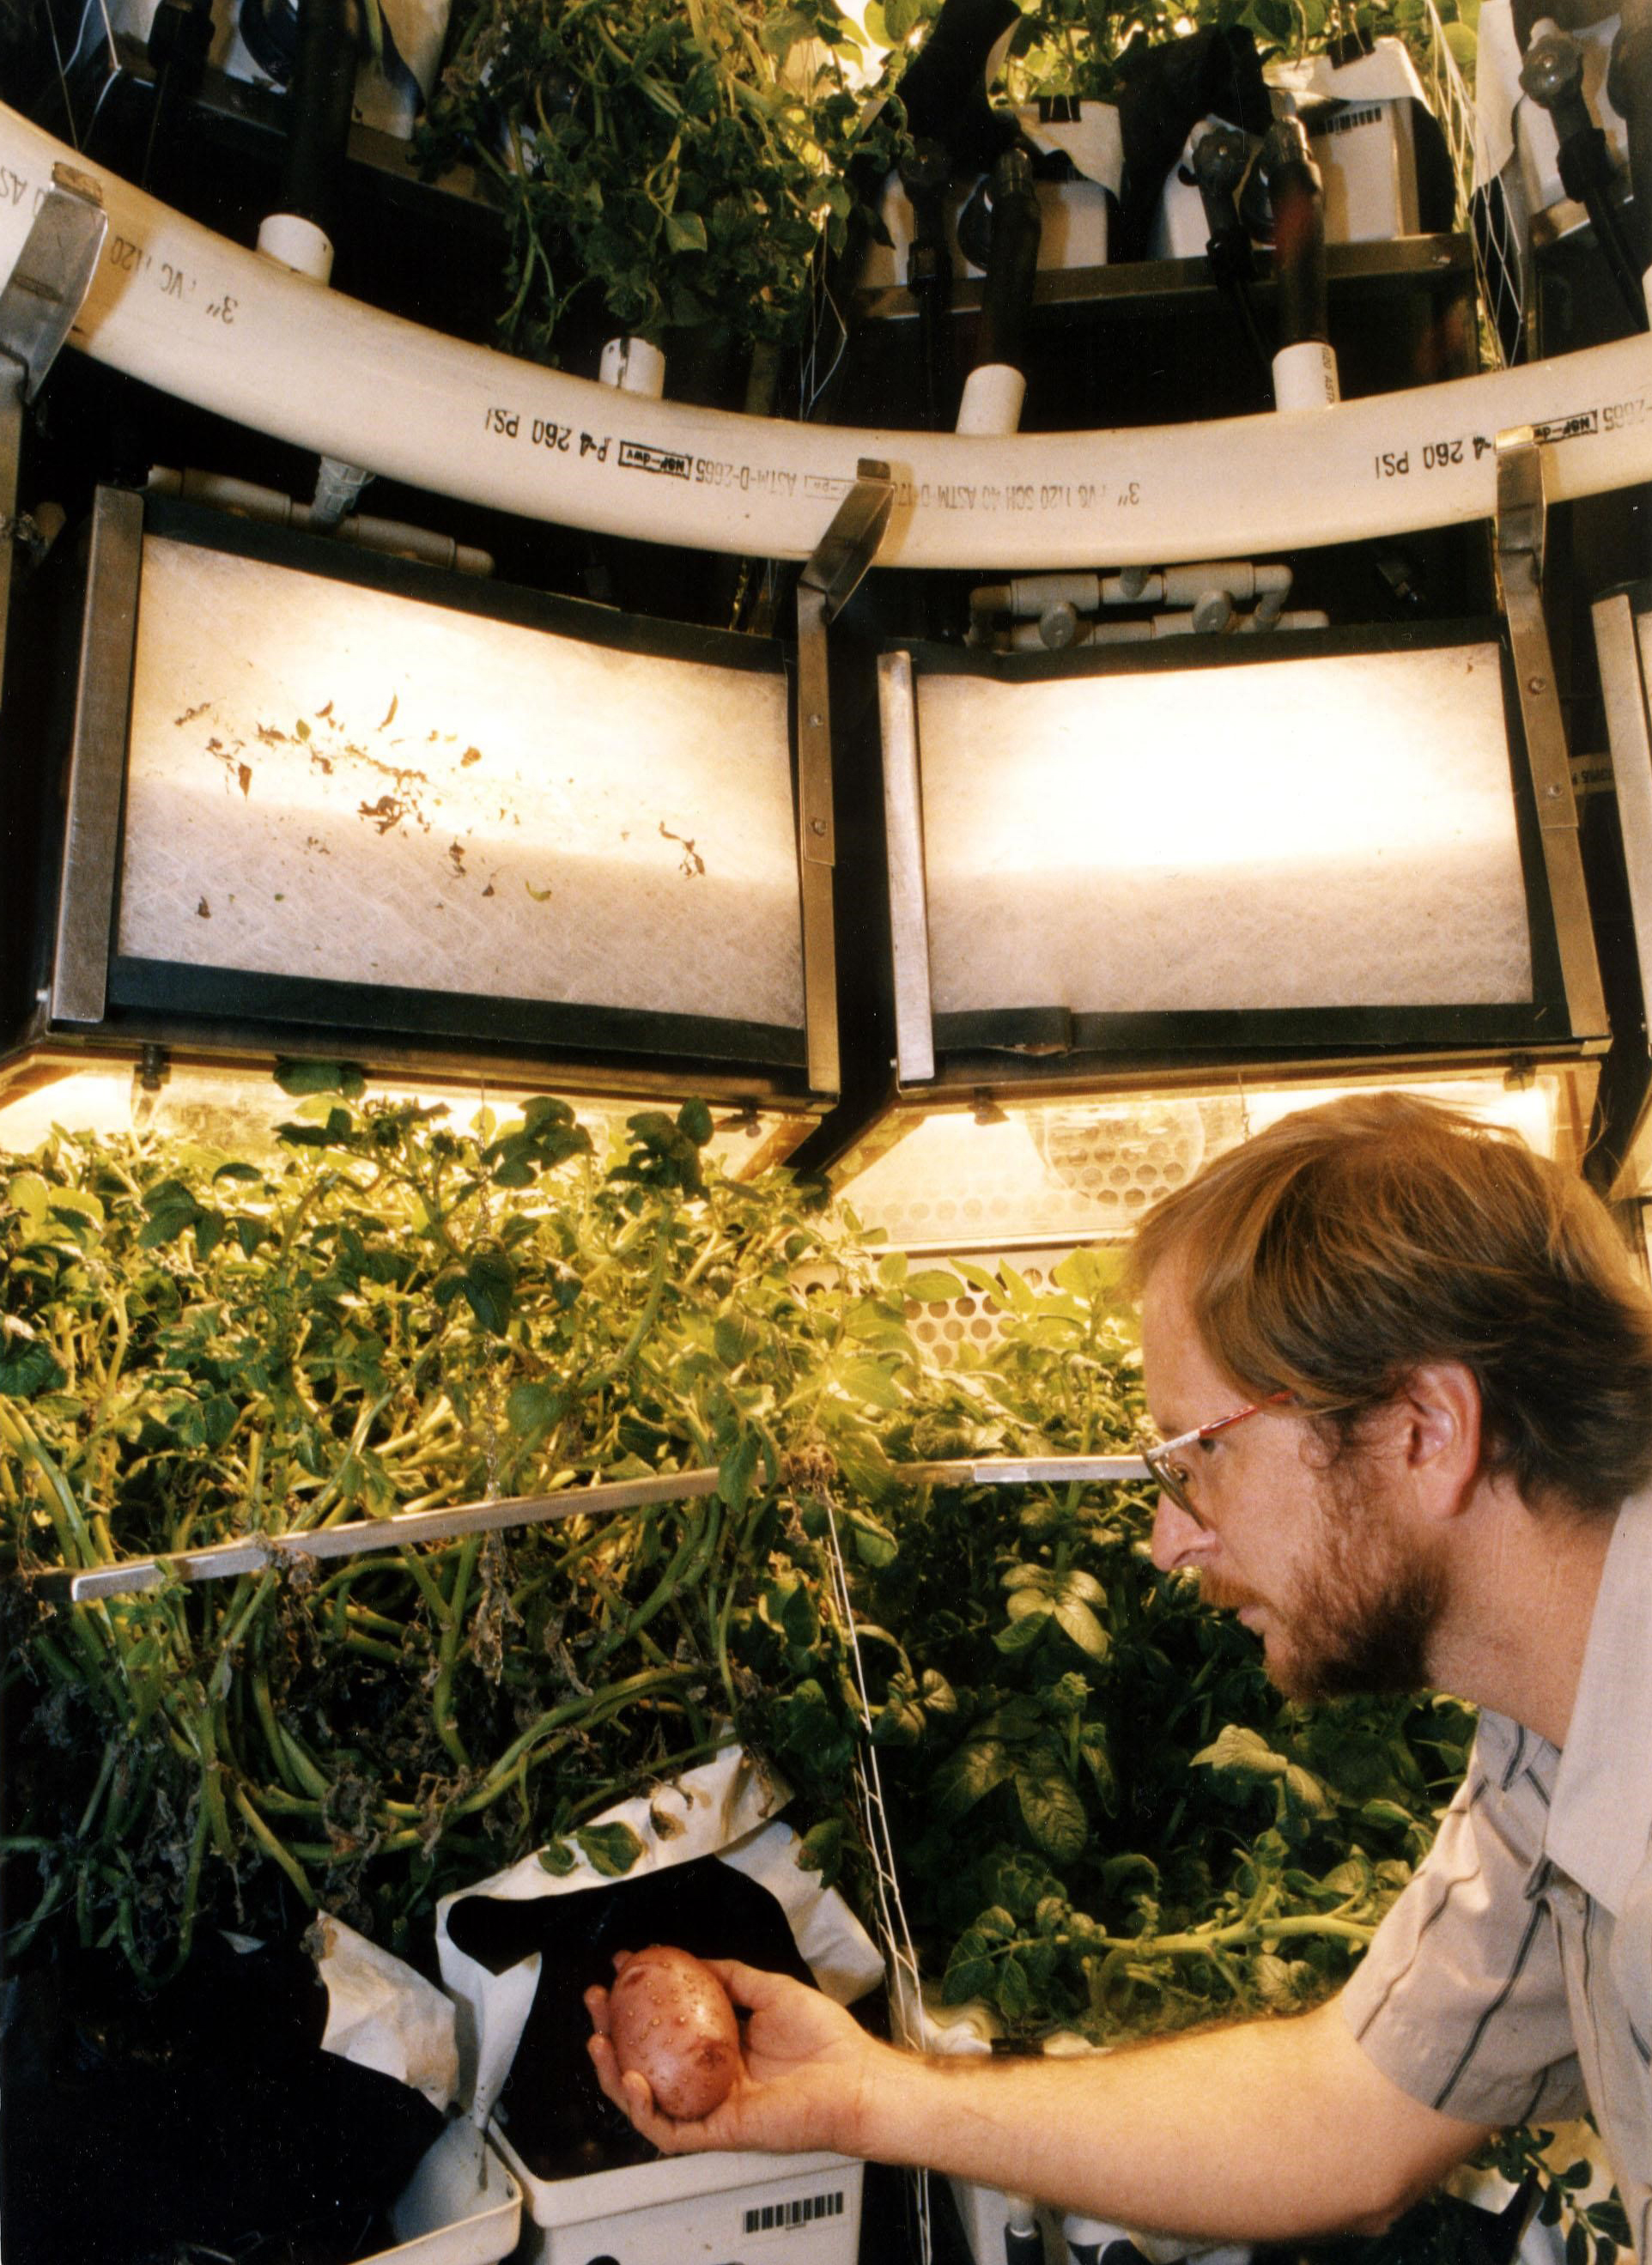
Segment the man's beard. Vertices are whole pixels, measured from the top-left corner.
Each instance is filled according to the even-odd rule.
[[[1444,1606],[1444,1579],[1437,1565],[1403,1556],[1380,1494],[1380,1482],[1355,1456],[1328,1471],[1320,1483],[1318,1548],[1286,1596],[1264,1606],[1275,1640],[1268,1648],[1267,1672],[1284,1695],[1297,1701],[1412,1691],[1427,1686],[1426,1654]],[[1212,1603],[1239,1605],[1264,1601],[1224,1589],[1219,1577],[1206,1590]]]

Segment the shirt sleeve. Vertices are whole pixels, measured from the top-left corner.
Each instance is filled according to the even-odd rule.
[[[1341,1998],[1350,2030],[1375,2065],[1400,2088],[1431,2108],[1468,2121],[1500,2126],[1583,2114],[1588,2104],[1575,2045],[1554,1924],[1543,1893],[1542,1799],[1530,1784],[1515,1785],[1513,1770],[1489,1770],[1480,1746],[1429,1855],[1385,1919]]]

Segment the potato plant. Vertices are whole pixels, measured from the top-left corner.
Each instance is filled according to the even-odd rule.
[[[914,1342],[909,1317],[960,1282],[884,1249],[817,1186],[726,1178],[708,1162],[705,1108],[639,1111],[606,1156],[557,1100],[461,1134],[434,1109],[363,1099],[359,1073],[308,1064],[286,1073],[298,1105],[267,1151],[56,1132],[33,1156],[0,1159],[0,1599],[5,1640],[4,1950],[12,1967],[64,1945],[119,1950],[147,1983],[177,1972],[205,1925],[274,1939],[324,1908],[415,1959],[428,1956],[434,1899],[530,1852],[622,1875],[639,1844],[597,1814],[706,1756],[731,1734],[791,1786],[806,1861],[871,1911],[853,1778],[865,1724],[833,1561],[841,1551],[903,1892],[924,1972],[948,2002],[984,2001],[1012,2039],[1072,2028],[1101,2043],[1226,2014],[1299,2009],[1338,1986],[1425,1847],[1463,1766],[1472,1719],[1443,1697],[1296,1708],[1270,1688],[1250,1637],[1150,1562],[1146,1489],[936,1486],[901,1476],[914,1462],[1119,1451],[1140,1423],[1139,1359],[1108,1253],[1074,1252],[1037,1292],[1011,1269],[956,1268],[997,1309],[998,1338],[939,1369]],[[593,1481],[715,1468],[713,1495],[331,1561],[302,1553],[255,1573],[72,1606],[42,1597],[38,1574],[497,1496],[572,1491]],[[1607,2265],[1618,2221],[1544,2171],[1545,2209],[1569,2216],[1574,2265]],[[1537,2143],[1517,2134],[1502,2159],[1524,2173]]]
[[[824,249],[841,250],[855,202],[857,166],[891,163],[889,124],[856,95],[845,62],[861,45],[855,25],[825,0],[460,0],[453,52],[433,99],[424,147],[433,163],[464,156],[477,163],[506,215],[511,236],[513,298],[500,328],[520,349],[549,353],[569,308],[582,295],[598,302],[614,324],[653,342],[706,326],[746,342],[772,345],[797,339]]]
[[[439,1892],[537,1847],[622,1871],[636,1850],[586,1826],[593,1813],[743,1732],[824,1810],[848,1788],[854,1728],[819,1555],[797,1497],[809,1474],[877,1459],[869,1412],[892,1391],[891,1308],[862,1293],[815,1191],[703,1176],[704,1108],[637,1115],[623,1154],[600,1161],[564,1103],[535,1100],[520,1122],[472,1140],[442,1128],[439,1112],[324,1096],[306,1103],[268,1158],[61,1134],[8,1169],[0,1414],[7,1610],[9,1943],[14,1958],[55,1923],[158,1977],[183,1959],[203,1918],[274,1932],[319,1904],[402,1948],[416,1941]],[[720,1473],[712,1497],[323,1562],[306,1556],[251,1575],[69,1606],[40,1600],[32,1574],[474,1499],[710,1465]],[[800,1264],[833,1256],[840,1289],[811,1300],[793,1286]],[[882,1548],[885,1530],[849,1503],[847,1528]]]

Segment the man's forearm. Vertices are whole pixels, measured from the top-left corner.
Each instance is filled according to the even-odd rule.
[[[1399,2090],[1365,2057],[1333,2003],[1299,2019],[1256,2022],[1079,2060],[878,2057],[860,2093],[850,2145],[870,2159],[928,2166],[1141,2230],[1251,2240],[1378,2228],[1480,2144],[1483,2130],[1426,2108]]]

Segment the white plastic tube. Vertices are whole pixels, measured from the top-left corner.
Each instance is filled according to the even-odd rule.
[[[288,442],[421,487],[535,518],[666,543],[790,559],[811,554],[864,456],[890,462],[897,500],[879,564],[1001,571],[1219,557],[1374,536],[1491,517],[1495,508],[1495,438],[1526,425],[1552,442],[1551,501],[1652,479],[1652,334],[1641,334],[1557,361],[1313,411],[1123,431],[986,438],[799,425],[629,396],[434,333],[326,290],[185,219],[0,107],[0,280],[9,276],[57,161],[98,174],[111,221],[106,250],[71,342],[128,375]]]

